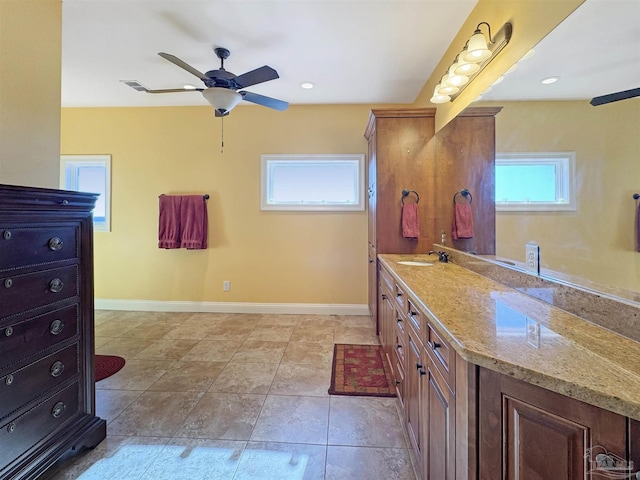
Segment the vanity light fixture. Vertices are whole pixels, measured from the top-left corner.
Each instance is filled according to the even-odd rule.
[[[512,24],[507,21],[492,38],[490,24],[486,22],[480,22],[460,53],[456,57],[454,61],[448,68],[446,73],[434,90],[430,103],[444,103],[454,100],[464,89],[509,42],[512,35]],[[488,41],[480,29],[482,25],[486,25],[488,32]]]

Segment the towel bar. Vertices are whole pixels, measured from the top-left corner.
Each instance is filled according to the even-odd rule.
[[[472,196],[468,189],[465,188],[455,194],[453,198],[453,202],[455,205],[457,195],[461,195],[466,198],[468,197],[469,203],[470,205],[472,202]]]
[[[416,197],[416,203],[419,203],[420,199],[418,194],[417,192],[412,190],[411,190],[406,189],[402,190],[402,198],[401,200],[403,205],[404,203],[405,197],[407,197],[412,193],[414,193]]]

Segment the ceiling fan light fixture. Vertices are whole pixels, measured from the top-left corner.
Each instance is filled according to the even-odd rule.
[[[221,114],[224,114],[231,111],[242,99],[242,95],[234,90],[220,87],[209,87],[202,92],[205,99],[212,105],[215,110]]]

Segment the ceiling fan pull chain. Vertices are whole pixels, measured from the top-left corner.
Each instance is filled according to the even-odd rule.
[[[224,117],[225,116],[221,117],[221,154],[225,153],[224,152]]]

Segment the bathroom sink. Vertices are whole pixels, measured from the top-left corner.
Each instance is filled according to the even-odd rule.
[[[413,266],[433,266],[433,264],[429,262],[421,261],[398,261],[397,263],[402,265]]]

